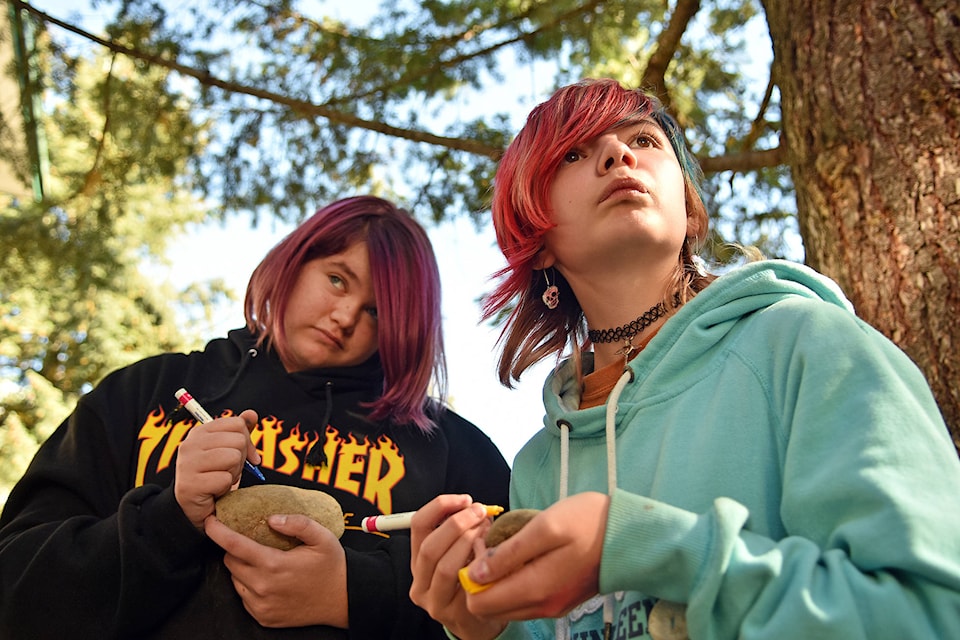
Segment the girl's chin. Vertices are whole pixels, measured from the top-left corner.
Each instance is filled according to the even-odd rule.
[[[292,373],[311,369],[338,366],[331,357],[328,349],[315,347],[306,352],[301,351],[289,361],[283,362],[284,366],[288,373]]]

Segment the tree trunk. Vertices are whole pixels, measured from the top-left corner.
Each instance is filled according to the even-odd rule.
[[[918,364],[928,379],[958,449],[960,445],[960,18],[955,0],[763,0],[774,49],[774,71],[781,93],[784,144],[796,187],[799,220],[808,264],[838,281],[853,302],[859,315],[894,341]]]

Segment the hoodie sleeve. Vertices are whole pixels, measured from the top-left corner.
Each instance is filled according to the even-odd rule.
[[[720,496],[706,512],[696,513],[621,490],[612,497],[601,563],[601,591],[634,590],[687,604],[687,622],[691,638],[761,638],[847,640],[887,637],[960,639],[960,464],[936,405],[919,370],[896,346],[848,313],[830,307],[808,322],[798,322],[795,343],[761,345],[775,355],[748,363],[766,396],[773,429],[783,444],[780,463],[782,482],[780,514],[787,535],[776,539],[753,532],[748,507]]]
[[[56,638],[71,635],[109,637],[137,635],[165,618],[201,580],[203,550],[207,540],[193,528],[176,503],[172,489],[149,485],[127,491],[127,462],[116,455],[122,449],[108,437],[105,422],[88,400],[96,391],[82,398],[75,411],[43,445],[19,483],[13,488],[0,519],[0,637]]]
[[[374,551],[366,552],[346,548],[350,638],[391,638],[395,640],[414,638],[448,638],[442,626],[431,619],[425,611],[410,601],[409,592],[412,583],[409,534],[404,532],[393,534]],[[442,493],[469,493],[476,501],[507,506],[509,467],[491,440],[475,426],[451,411],[443,413],[440,429],[444,435],[434,434],[429,436],[433,441],[442,440],[446,443],[446,469],[437,467],[437,473],[446,474]],[[424,496],[421,502],[425,503],[436,496]]]
[[[475,501],[490,505],[499,505],[508,509],[510,473],[510,468],[500,452],[488,436],[477,427],[450,410],[445,413],[445,420],[449,425],[447,431],[450,443],[450,452],[446,472],[446,482],[445,493],[469,493]]]
[[[388,638],[399,640],[406,638],[445,638],[444,634],[439,624],[432,620],[426,612],[409,601],[409,590],[412,579],[410,573],[410,551],[409,536],[405,534],[394,534],[374,551],[362,551],[346,548],[349,630],[349,638]]]

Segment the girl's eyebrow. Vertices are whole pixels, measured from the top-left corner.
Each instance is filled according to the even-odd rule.
[[[643,124],[651,124],[660,128],[655,121],[649,116],[631,116],[623,119],[613,124],[609,129],[610,130],[622,128],[630,126],[637,126]]]
[[[641,117],[638,116],[626,118],[612,125],[605,133],[629,127],[642,127],[645,129],[652,127],[657,133],[665,136],[666,134],[657,122],[649,115]]]
[[[634,121],[632,123],[640,127],[641,125],[645,128],[651,127],[657,131],[657,132],[665,134],[665,133],[659,123],[658,123],[651,117],[648,116]]]

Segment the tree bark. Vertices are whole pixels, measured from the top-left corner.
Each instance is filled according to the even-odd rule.
[[[799,220],[808,264],[838,281],[853,302],[858,314],[898,344],[919,366],[928,379],[958,449],[960,445],[960,75],[960,18],[955,0],[763,0],[774,49],[774,72],[780,88],[783,120],[783,144],[796,187]]]

